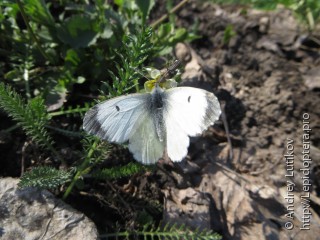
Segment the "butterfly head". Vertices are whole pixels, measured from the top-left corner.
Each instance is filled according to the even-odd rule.
[[[172,88],[177,86],[177,82],[173,79],[167,79],[166,81],[160,82],[158,80],[154,79],[154,80],[145,81],[144,86],[146,92],[151,92],[155,87],[159,87],[163,89],[167,89]]]
[[[177,86],[177,82],[172,78],[180,73],[178,68],[180,64],[180,61],[176,60],[170,67],[161,71],[160,70],[151,68],[147,69],[152,80],[146,81],[144,85],[146,92],[151,92],[155,87],[159,87],[163,89],[167,89],[172,88]]]

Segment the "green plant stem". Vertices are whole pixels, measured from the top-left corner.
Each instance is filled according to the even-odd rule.
[[[309,32],[310,31],[314,30],[315,26],[315,23],[313,15],[311,10],[308,6],[306,10],[307,16],[306,15],[307,19],[309,28]]]
[[[83,137],[83,134],[81,132],[77,132],[63,129],[55,127],[49,126],[50,125],[45,125],[46,128],[56,131],[58,133],[65,135],[75,137],[79,137],[77,138]]]
[[[3,130],[5,133],[8,133],[15,130],[16,128],[17,130],[20,126],[17,124],[15,125],[14,125],[8,128]]]
[[[49,149],[56,157],[63,165],[67,166],[67,164],[64,160],[63,158],[59,153],[53,146],[51,146],[53,145],[46,140],[42,140],[46,143],[45,144]]]
[[[89,166],[91,157],[96,149],[99,141],[99,139],[96,139],[93,143],[85,159],[78,169],[70,184],[66,190],[62,198],[63,199],[65,200],[68,197],[76,183],[79,178],[91,168]]]
[[[38,39],[32,29],[29,23],[29,20],[26,13],[25,12],[21,0],[16,0],[17,3],[20,10],[20,12],[25,23],[30,34],[32,39],[33,39],[36,44],[36,45],[40,52],[43,56],[45,59],[49,60],[51,64],[55,64],[55,61],[45,52],[40,43]]]
[[[213,239],[212,237],[214,237],[214,239],[222,239],[212,234],[205,236],[199,236],[199,233],[195,234],[190,232],[186,232],[180,231],[177,228],[176,232],[172,230],[165,232],[166,231],[161,232],[153,231],[155,232],[149,231],[134,231],[130,232],[128,231],[112,233],[104,234],[100,235],[100,238],[104,237],[105,238],[116,237],[114,238],[121,237],[125,237],[127,238],[131,236],[145,236],[143,237],[150,236],[152,240],[155,237],[162,237],[165,239],[179,239],[180,236],[183,240],[184,237],[190,237],[190,239],[194,239],[194,237],[198,237],[195,239],[204,239],[208,238]]]
[[[81,113],[88,111],[89,108],[75,108],[77,109],[72,109],[59,111],[55,112],[48,113],[50,117],[52,117],[64,115],[68,114]]]
[[[166,14],[161,17],[157,20],[151,24],[151,27],[154,29],[155,28],[168,18],[170,14],[172,14],[179,10],[179,9],[183,7],[182,6],[186,4],[189,0],[184,0],[182,1],[169,11],[170,12]]]

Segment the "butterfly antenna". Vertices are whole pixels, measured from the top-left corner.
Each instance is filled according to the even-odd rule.
[[[161,77],[158,82],[160,83],[160,82],[164,81],[164,79],[172,77],[176,74],[176,70],[178,69],[181,64],[181,61],[179,60],[175,60],[173,64],[166,69],[166,71]]]
[[[167,68],[167,71],[173,74],[177,68],[181,65],[181,61],[179,60],[175,60],[173,64]]]

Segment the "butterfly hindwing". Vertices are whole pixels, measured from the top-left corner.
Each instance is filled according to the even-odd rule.
[[[129,145],[128,145],[130,152],[132,152],[135,159],[140,162],[144,164],[155,164],[163,155],[165,147],[165,141],[160,141],[156,131],[154,123],[152,117],[144,118],[142,125],[141,123],[129,140]]]
[[[178,87],[167,90],[165,96],[166,108],[164,112],[164,118],[166,123],[167,147],[168,156],[170,157],[172,161],[181,161],[181,159],[187,155],[187,149],[189,145],[189,136],[195,136],[201,133],[216,121],[217,121],[221,113],[220,105],[214,94],[201,89],[189,87]]]

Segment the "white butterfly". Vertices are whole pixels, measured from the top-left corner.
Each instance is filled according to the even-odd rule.
[[[162,78],[158,81],[155,81],[154,87],[150,93],[131,94],[114,98],[103,102],[90,109],[85,115],[83,125],[84,130],[101,138],[111,142],[122,143],[129,142],[128,147],[136,160],[144,164],[154,164],[163,156],[164,150],[172,161],[181,161],[187,154],[189,143],[189,136],[195,136],[199,134],[217,121],[221,113],[220,105],[216,97],[213,93],[201,89],[190,87],[176,87],[166,90],[160,86]]]

